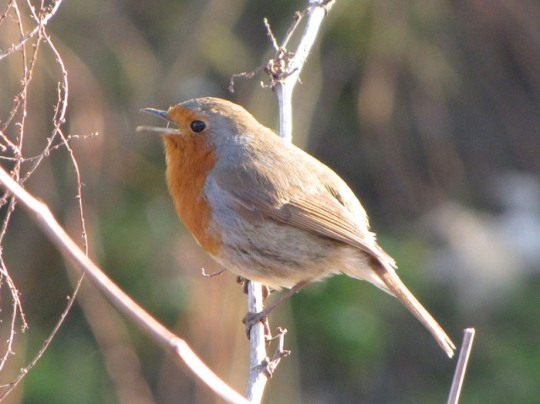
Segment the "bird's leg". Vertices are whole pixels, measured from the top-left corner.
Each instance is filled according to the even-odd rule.
[[[308,280],[303,280],[294,285],[290,290],[280,296],[275,300],[265,307],[262,311],[257,313],[249,312],[246,315],[243,320],[243,322],[246,326],[247,334],[249,338],[251,327],[260,321],[267,324],[267,318],[268,314],[276,308],[281,303],[289,298],[296,293],[305,286],[308,282]]]

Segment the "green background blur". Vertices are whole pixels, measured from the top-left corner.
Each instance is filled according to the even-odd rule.
[[[462,396],[462,403],[535,403],[540,395],[540,180],[540,5],[537,1],[473,0],[338,0],[326,20],[294,95],[294,141],[336,170],[360,196],[382,245],[398,261],[402,279],[459,345],[465,327],[475,326],[477,336]],[[133,130],[138,125],[156,125],[156,120],[139,113],[141,107],[162,108],[197,96],[219,96],[242,104],[267,126],[278,128],[276,95],[258,84],[265,76],[237,80],[234,95],[227,91],[231,75],[263,65],[274,55],[262,22],[267,16],[278,39],[283,37],[296,10],[304,8],[307,1],[173,0],[66,0],[47,28],[67,67],[70,87],[66,134],[94,137],[72,140],[84,185],[83,200],[91,256],[126,292],[186,340],[222,378],[243,393],[247,379],[248,344],[241,321],[246,311],[245,298],[231,273],[210,279],[201,277],[200,267],[211,273],[222,269],[203,253],[177,219],[164,182],[164,160],[160,138]],[[287,327],[286,345],[293,354],[282,362],[267,387],[266,403],[445,403],[456,361],[449,361],[428,333],[397,301],[368,284],[341,276],[308,287],[271,315],[271,327]],[[186,370],[107,304],[89,284],[43,357],[5,401],[9,403],[201,403],[220,402]],[[31,360],[59,317],[77,274],[69,268],[20,208],[9,225],[1,254],[19,291],[30,329],[17,335],[14,353],[0,374],[0,383],[8,383]],[[25,185],[34,194],[47,203],[76,240],[80,240],[74,173],[64,149],[52,153]],[[29,156],[42,150],[50,130],[59,71],[50,52],[43,45],[30,87],[24,149]],[[0,121],[7,119],[21,75],[20,53],[0,61]],[[11,300],[2,277],[0,335],[5,342],[10,320]],[[7,50],[21,35],[8,16],[0,26],[0,49]],[[0,13],[6,11],[9,1],[1,0]],[[13,124],[5,133],[14,137]]]

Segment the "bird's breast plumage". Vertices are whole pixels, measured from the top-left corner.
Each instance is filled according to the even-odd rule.
[[[187,228],[194,236],[200,245],[212,255],[218,252],[220,244],[220,233],[211,230],[212,208],[204,192],[204,188],[208,174],[216,164],[216,155],[214,151],[206,146],[204,138],[187,136],[165,136],[164,139],[166,151],[167,163],[166,177],[170,193],[174,196],[173,200],[178,214]]]

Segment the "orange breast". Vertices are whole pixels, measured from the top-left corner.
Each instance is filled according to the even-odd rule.
[[[167,162],[167,170],[166,174],[168,186],[175,205],[176,210],[182,221],[203,248],[211,254],[218,254],[220,243],[220,235],[210,231],[211,209],[207,200],[203,193],[203,189],[207,175],[215,164],[216,158],[214,151],[208,148],[204,136],[199,136],[189,133],[183,135],[163,136]]]

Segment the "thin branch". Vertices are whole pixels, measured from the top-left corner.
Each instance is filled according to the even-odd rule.
[[[192,350],[186,342],[175,335],[156,320],[136,303],[104,274],[102,270],[93,263],[69,236],[58,223],[46,205],[35,198],[14,181],[4,169],[0,167],[0,183],[16,197],[30,213],[32,217],[44,233],[67,260],[80,270],[84,272],[95,285],[109,300],[114,306],[130,318],[157,343],[177,354],[186,364],[205,384],[226,401],[236,403],[247,403],[247,400],[235,391],[224,382],[204,364]]]
[[[42,44],[46,43],[56,56],[56,61],[62,72],[62,78],[59,82],[58,102],[55,115],[53,119],[54,132],[49,142],[40,154],[38,161],[31,170],[26,172],[25,179],[31,175],[41,160],[48,156],[51,149],[51,145],[56,133],[61,132],[61,126],[64,121],[68,95],[67,86],[67,73],[60,56],[51,40],[47,37],[45,29],[46,24],[61,4],[61,0],[47,7],[42,6],[37,13],[31,3],[27,2],[31,19],[36,25],[30,35],[26,35],[22,15],[17,2],[11,1],[0,18],[2,21],[12,9],[19,32],[19,42],[0,58],[16,52],[21,53],[23,73],[20,82],[20,88],[14,97],[12,107],[7,118],[2,122],[0,140],[6,145],[2,151],[12,153],[13,157],[1,156],[5,160],[13,161],[12,175],[17,181],[22,182],[20,178],[22,164],[27,161],[23,156],[23,148],[28,106],[28,91],[33,78],[33,73],[38,61],[38,52]],[[3,258],[0,255],[1,267],[0,273],[2,278],[6,280],[12,297],[12,306],[11,329],[4,354],[0,362],[0,368],[4,367],[8,358],[12,353],[12,347],[15,339],[17,318],[22,324],[21,329],[23,333],[28,327],[17,288],[11,278]],[[42,356],[61,326],[72,306],[74,298],[78,290],[77,286],[55,325],[37,353],[31,361],[21,370],[13,381],[1,387],[0,400],[8,395],[37,362]],[[2,205],[9,199],[7,212],[3,219],[0,234],[0,244],[3,240],[16,204],[16,199],[7,193],[0,200]],[[15,134],[13,142],[4,132],[17,116],[19,118],[14,124]],[[82,226],[83,242],[86,243],[82,205],[79,191],[79,210]],[[77,172],[77,183],[80,191],[81,182],[74,156],[72,154],[72,161]],[[35,39],[30,47],[26,43],[30,38]],[[69,149],[69,145],[64,141],[64,145]]]
[[[45,9],[40,10],[40,11],[37,15],[45,17],[41,18],[37,17],[33,6],[30,3],[29,6],[32,11],[33,16],[37,23],[33,30],[28,33],[26,33],[16,45],[12,45],[8,50],[0,53],[0,60],[21,49],[26,43],[30,39],[37,35],[41,29],[43,29],[48,23],[51,18],[55,15],[59,8],[63,0],[56,0],[50,6]],[[12,4],[16,4],[15,2]]]
[[[269,38],[275,51],[276,51],[276,56],[279,51],[280,47],[271,29],[270,24],[266,16],[263,20],[263,22],[267,31],[267,35]],[[289,31],[291,31],[290,28]]]
[[[467,328],[464,332],[464,336],[452,384],[450,391],[449,397],[447,403],[450,404],[456,404],[459,402],[459,398],[465,376],[467,366],[473,344],[475,333],[475,328]]]
[[[88,254],[88,247],[87,232],[84,217],[82,190],[82,183],[79,166],[69,142],[69,137],[63,133],[62,126],[66,119],[66,114],[68,103],[69,88],[68,73],[61,56],[56,47],[47,34],[43,34],[46,42],[55,56],[56,61],[61,70],[62,78],[58,85],[58,98],[53,119],[54,128],[52,137],[57,135],[61,137],[62,142],[69,154],[71,163],[76,174],[77,191],[75,197],[77,200],[79,213],[79,217],[81,229],[81,236],[85,253]]]
[[[258,322],[250,328],[250,370],[248,382],[246,390],[246,397],[250,403],[260,403],[263,395],[267,380],[270,376],[264,371],[264,364],[267,360],[266,347],[266,340],[264,326],[262,322]],[[249,281],[247,285],[248,299],[248,312],[255,313],[260,313],[263,309],[263,287],[260,283]]]
[[[284,337],[288,330],[278,327],[276,335],[272,338],[278,340],[278,345],[274,354],[271,360],[269,360],[267,364],[266,369],[270,377],[271,377],[275,369],[278,365],[282,358],[286,357],[286,356],[290,355],[290,351],[285,349],[284,348]]]
[[[286,141],[291,142],[293,128],[292,99],[293,91],[299,79],[300,74],[317,36],[324,18],[334,3],[334,0],[328,1],[321,1],[311,0],[308,10],[308,18],[303,35],[294,56],[290,61],[287,71],[285,71],[283,77],[277,80],[274,89],[278,97],[280,108],[280,136]]]
[[[8,271],[7,270],[4,260],[0,253],[0,287],[4,278],[11,293],[12,303],[12,311],[10,325],[10,335],[6,342],[6,348],[4,354],[0,360],[0,372],[3,369],[10,355],[14,354],[12,349],[15,338],[17,323],[17,318],[21,317],[22,326],[21,328],[23,332],[28,328],[28,326],[19,296],[19,292]],[[0,396],[1,401],[2,396]]]
[[[36,364],[43,355],[59,330],[71,309],[75,300],[75,297],[82,283],[83,277],[81,275],[77,283],[72,296],[68,298],[68,304],[61,314],[59,319],[56,323],[49,335],[44,341],[37,353],[27,366],[20,370],[19,374],[14,380],[7,384],[2,386],[0,386],[6,390],[0,395],[0,401],[8,395],[20,382]]]

